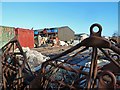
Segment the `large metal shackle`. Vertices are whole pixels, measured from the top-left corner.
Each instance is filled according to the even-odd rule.
[[[102,26],[100,24],[96,23],[94,24],[92,24],[90,28],[90,35],[101,36],[102,28]],[[99,28],[98,32],[94,32],[93,28],[94,30],[94,27],[98,27]]]

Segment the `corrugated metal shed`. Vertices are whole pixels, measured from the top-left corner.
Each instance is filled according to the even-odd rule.
[[[65,27],[59,27],[58,30],[58,36],[60,40],[67,41],[74,40],[74,31],[70,28],[67,26],[63,26]]]
[[[4,26],[0,26],[0,48],[3,46],[10,40],[15,36],[14,29],[16,28],[12,27]]]

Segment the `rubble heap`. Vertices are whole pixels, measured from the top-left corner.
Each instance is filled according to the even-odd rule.
[[[42,89],[56,89],[75,89],[73,90],[80,89],[80,90],[87,89],[96,89],[98,90],[102,88],[102,89],[107,90],[111,89],[113,90],[120,89],[120,49],[117,45],[117,43],[110,43],[112,42],[106,39],[101,36],[102,29],[101,25],[97,24],[93,24],[90,28],[90,37],[87,38],[75,46],[51,58],[47,57],[36,51],[25,48],[27,49],[22,48],[16,38],[13,39],[5,45],[2,49],[3,54],[2,55],[2,83],[3,87],[1,88],[10,90],[13,89],[17,90],[19,88],[20,90],[31,89],[39,88]],[[99,28],[99,32],[95,32],[94,33],[93,28],[97,26]],[[18,47],[18,51],[14,51],[17,49]],[[78,50],[75,52],[73,51]]]

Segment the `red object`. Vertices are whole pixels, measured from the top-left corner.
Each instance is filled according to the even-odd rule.
[[[32,30],[20,28],[16,28],[15,31],[15,35],[17,36],[18,40],[19,41],[21,46],[23,47],[27,47],[32,48],[34,47],[34,31]]]
[[[46,28],[45,30],[44,28],[43,33],[46,34],[47,32]]]

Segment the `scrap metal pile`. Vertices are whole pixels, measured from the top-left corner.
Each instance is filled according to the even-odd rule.
[[[22,48],[19,43],[17,39],[15,38],[17,37],[14,38],[3,47],[2,48],[2,61],[1,59],[2,67],[2,85],[3,85],[2,89],[8,90],[11,89],[9,90],[13,89],[17,89],[19,88],[21,90],[25,88],[25,81],[24,83],[27,74],[28,77],[28,72],[29,73],[30,73],[29,75],[32,75],[33,77],[33,74],[27,62],[27,58],[26,57],[25,52],[23,52]],[[17,47],[18,49],[18,50],[16,53],[15,50]]]
[[[2,77],[3,89],[17,89],[19,88],[21,90],[26,89],[30,89],[41,88],[46,90],[47,89],[59,90],[60,89],[68,89],[66,90],[72,89],[76,90],[77,89],[81,90],[88,89],[94,89],[94,88],[98,90],[102,88],[102,89],[107,90],[111,88],[111,89],[116,90],[116,89],[120,90],[120,49],[118,44],[117,43],[113,43],[110,41],[106,39],[101,36],[102,29],[101,25],[97,24],[93,24],[90,28],[90,37],[87,38],[80,43],[64,52],[42,63],[40,70],[36,72],[32,72],[27,62],[27,59],[25,53],[22,49],[17,40],[12,40],[6,45],[2,48],[3,53],[2,60]],[[94,32],[93,28],[98,26],[99,30],[98,32]],[[14,52],[14,51],[15,46],[16,47],[18,48],[20,52],[18,53]]]

